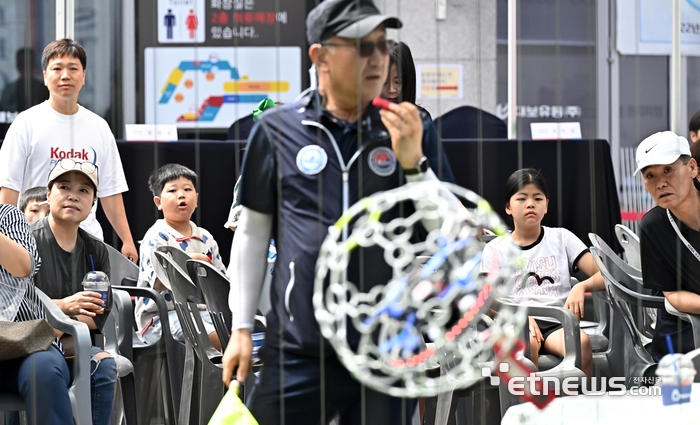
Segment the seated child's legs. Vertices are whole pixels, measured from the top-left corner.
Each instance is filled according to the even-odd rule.
[[[582,362],[583,371],[589,379],[593,374],[592,367],[592,345],[587,333],[586,334],[582,328],[580,331],[581,342]]]
[[[534,365],[537,370],[538,368],[538,357],[541,347],[541,343],[531,331],[530,334],[530,358]]]
[[[549,353],[564,357],[565,353],[564,336],[563,329],[560,328],[549,335],[549,337],[545,337],[543,352]],[[589,379],[592,375],[592,348],[590,340],[587,334],[582,330],[580,330],[581,345],[582,365],[583,371]]]
[[[529,357],[534,364],[536,371],[538,368],[538,356],[542,346],[542,342],[538,339],[534,332],[532,327],[530,327],[529,335],[530,337],[530,350]]]
[[[557,322],[553,322],[537,319],[530,317],[530,323],[532,324],[533,319],[543,339],[546,341],[549,336],[558,329],[561,329],[561,325]],[[530,329],[530,358],[534,365],[536,370],[539,370],[538,358],[540,353],[543,352],[544,343],[533,335],[533,329],[531,324]]]

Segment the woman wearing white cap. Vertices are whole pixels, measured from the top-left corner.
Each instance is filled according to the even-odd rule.
[[[49,216],[33,222],[31,226],[42,261],[42,266],[36,277],[36,285],[45,292],[66,315],[87,324],[91,330],[102,329],[110,310],[111,296],[105,304],[100,293],[83,291],[81,286],[84,275],[94,269],[110,275],[109,257],[104,243],[80,229],[81,222],[87,218],[93,205],[97,198],[98,176],[97,166],[89,162],[76,161],[70,158],[65,158],[58,161],[48,175],[47,198],[50,209]],[[114,358],[97,347],[92,347],[91,372],[91,381],[93,425],[105,425],[109,422],[114,403],[114,391],[116,380],[116,363]]]

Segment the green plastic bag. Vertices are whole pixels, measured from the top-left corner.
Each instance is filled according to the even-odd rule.
[[[222,399],[219,405],[208,423],[210,425],[257,425],[259,424],[238,396],[239,389],[239,385],[237,381],[233,381],[231,386]]]
[[[254,122],[255,120],[256,122],[258,118],[265,110],[273,108],[276,106],[275,102],[271,99],[270,98],[266,98],[259,102],[256,109],[254,109],[253,114],[252,112]]]

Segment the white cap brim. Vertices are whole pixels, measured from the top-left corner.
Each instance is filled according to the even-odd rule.
[[[645,161],[641,161],[638,166],[633,175],[637,175],[641,170],[649,166],[656,165],[666,165],[671,164],[675,162],[680,158],[681,154],[673,154],[669,155],[661,155],[652,157]]]

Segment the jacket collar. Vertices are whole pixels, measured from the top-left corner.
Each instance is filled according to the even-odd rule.
[[[322,98],[320,94],[317,90],[310,90],[298,100],[296,108],[298,112],[303,114],[305,119],[315,121],[325,126],[328,122],[334,122],[343,121],[334,117],[322,104]],[[340,126],[354,126],[356,129],[359,123],[361,126],[362,132],[369,135],[371,139],[381,139],[388,138],[389,134],[381,120],[378,108],[370,103],[365,109],[359,121],[355,123],[349,123],[343,122]]]

